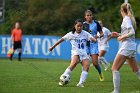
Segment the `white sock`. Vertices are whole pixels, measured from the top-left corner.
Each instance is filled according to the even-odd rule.
[[[100,56],[98,59],[98,63],[101,64],[102,62],[102,58]]]
[[[87,71],[82,71],[80,78],[79,84],[80,84],[84,83],[87,77],[88,73]]]
[[[136,74],[140,80],[140,68],[136,73]]]
[[[66,75],[70,75],[71,73],[71,72],[70,68],[67,68],[63,74]]]
[[[101,57],[103,61],[103,63],[107,65],[108,64],[107,60],[103,57]]]
[[[98,61],[100,64],[102,63],[105,69],[107,67],[109,63],[107,61],[104,57],[100,57],[99,56]]]
[[[120,87],[120,76],[119,71],[114,71],[112,72],[113,74],[113,78],[114,90],[115,93],[119,93]]]

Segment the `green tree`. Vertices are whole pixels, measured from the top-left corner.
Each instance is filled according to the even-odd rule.
[[[0,34],[9,34],[13,25],[17,21],[21,22],[22,27],[24,32],[23,31],[24,34],[37,35],[63,35],[68,32],[70,31],[73,26],[74,21],[78,18],[83,18],[84,20],[84,12],[88,7],[92,10],[94,15],[94,19],[99,20],[99,19],[103,20],[105,26],[106,26],[112,31],[116,31],[120,32],[120,26],[122,19],[122,18],[119,11],[120,10],[120,6],[123,2],[123,0],[75,0],[19,0],[6,0],[5,10],[6,8],[5,16],[5,20],[4,22],[0,24]],[[140,0],[129,0],[133,8],[137,23],[137,26],[140,22],[140,10],[139,12],[140,6]],[[136,37],[140,37],[140,36],[139,32],[140,28],[139,25],[136,32]]]

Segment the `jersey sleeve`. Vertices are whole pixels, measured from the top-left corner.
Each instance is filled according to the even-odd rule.
[[[88,41],[92,40],[90,39],[94,37],[89,33],[85,31],[87,38]]]
[[[108,36],[111,35],[111,31],[110,30],[106,28],[106,32]]]
[[[129,17],[125,17],[124,19],[124,23],[125,23],[127,29],[134,27],[132,25],[131,19]]]
[[[68,33],[62,37],[63,39],[67,41],[68,40],[70,40],[70,33]]]

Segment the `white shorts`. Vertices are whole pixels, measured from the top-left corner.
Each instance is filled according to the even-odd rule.
[[[136,56],[136,51],[135,50],[131,50],[121,49],[118,51],[118,54],[124,55],[125,56],[131,58]]]
[[[108,51],[109,50],[109,46],[105,44],[104,45],[100,45],[98,46],[99,52],[101,50]]]
[[[78,52],[72,52],[72,54],[71,58],[76,55],[78,55],[80,59],[80,63],[81,62],[85,59],[89,59],[89,57],[86,52],[76,53]]]

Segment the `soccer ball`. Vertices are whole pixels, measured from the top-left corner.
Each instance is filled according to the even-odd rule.
[[[63,75],[63,73],[60,77],[60,80],[59,85],[65,85],[69,83],[70,81],[70,76],[68,75]]]
[[[7,53],[7,57],[10,57],[14,50],[12,49],[14,48],[10,48]]]

